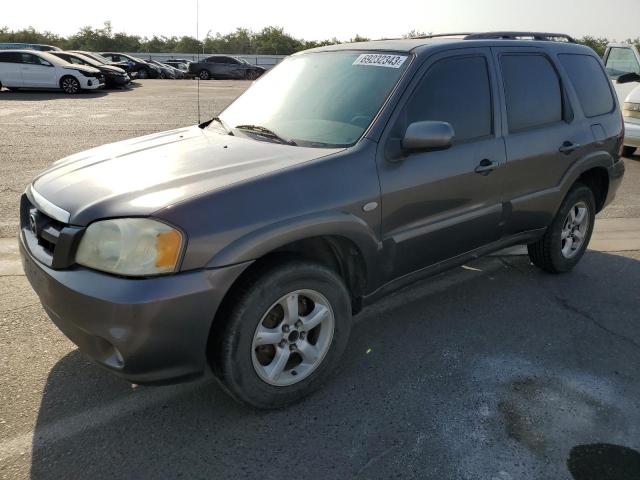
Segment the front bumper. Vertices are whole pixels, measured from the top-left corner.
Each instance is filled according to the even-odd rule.
[[[80,79],[81,88],[87,90],[91,90],[101,88],[105,85],[104,77],[99,78],[91,77],[84,77]]]
[[[79,267],[63,270],[54,270],[42,264],[33,257],[25,244],[24,233],[20,234],[20,250],[24,272],[50,318],[65,335],[78,346],[81,352],[115,374],[134,383],[172,383],[201,375],[207,368],[206,350],[210,328],[215,314],[227,290],[248,265],[248,263],[217,269],[201,270],[145,279],[122,278]]]
[[[625,132],[624,145],[633,147],[640,148],[640,124],[637,120],[633,121],[625,117]]]
[[[120,76],[114,75],[106,75],[105,78],[107,87],[117,87],[126,86],[131,80],[129,75]]]

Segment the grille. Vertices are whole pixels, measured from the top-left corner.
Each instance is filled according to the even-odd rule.
[[[21,231],[26,244],[32,255],[40,262],[55,269],[67,268],[74,264],[75,253],[83,228],[69,225],[54,219],[37,209],[25,194],[21,199]]]

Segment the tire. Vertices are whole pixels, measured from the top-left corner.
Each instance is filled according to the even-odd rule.
[[[245,72],[245,79],[248,80],[256,80],[259,76],[258,72],[253,70],[249,70]]]
[[[138,70],[138,78],[141,79],[145,79],[149,78],[149,75],[146,69],[142,69]]]
[[[349,294],[341,278],[327,267],[311,262],[282,259],[260,268],[234,290],[214,325],[209,344],[209,358],[213,372],[227,392],[240,402],[259,409],[280,408],[300,400],[321,386],[337,368],[348,341],[351,327],[351,307]],[[300,307],[299,316],[286,314],[285,305],[292,305],[292,310]],[[315,328],[310,321],[315,318],[319,322]],[[296,295],[297,301],[287,301]]]
[[[60,81],[60,86],[63,91],[68,94],[76,94],[80,92],[81,88],[80,82],[73,76],[68,75],[63,77]]]
[[[553,274],[568,272],[579,262],[587,248],[593,231],[596,211],[595,200],[592,190],[585,185],[577,182],[567,194],[554,219],[542,238],[536,242],[528,245],[528,253],[531,260],[535,265],[548,272]],[[582,211],[586,217],[581,219]]]
[[[624,157],[629,157],[634,155],[637,149],[636,147],[628,146],[624,146],[622,152]]]
[[[199,71],[198,76],[201,80],[209,80],[211,77],[209,70],[203,69]]]

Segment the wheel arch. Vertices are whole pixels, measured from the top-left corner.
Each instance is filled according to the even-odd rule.
[[[283,222],[265,227],[243,236],[220,251],[207,263],[207,268],[216,268],[251,261],[255,261],[242,275],[250,275],[262,264],[277,256],[293,256],[322,263],[335,270],[343,279],[352,296],[352,302],[356,311],[360,308],[360,300],[367,292],[368,287],[375,282],[376,272],[373,266],[382,247],[371,228],[361,219],[345,212],[318,216],[314,215],[300,218],[293,222]]]

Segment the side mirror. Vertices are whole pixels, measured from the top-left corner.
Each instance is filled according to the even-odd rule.
[[[621,75],[617,78],[616,83],[620,84],[624,84],[634,82],[640,82],[640,76],[639,74],[634,72],[629,72],[631,73],[626,73]]]
[[[451,125],[447,122],[435,121],[422,121],[412,123],[409,125],[402,140],[402,149],[405,153],[437,149],[446,149],[451,146],[455,134]]]

